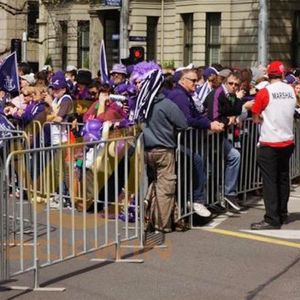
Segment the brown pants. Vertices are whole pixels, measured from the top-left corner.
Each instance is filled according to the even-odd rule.
[[[174,206],[175,200],[176,181],[175,166],[175,157],[173,149],[165,149],[157,148],[150,151],[146,152],[146,160],[148,165],[152,170],[154,174],[154,183],[148,187],[156,190],[152,195],[156,195],[155,199],[150,199],[153,210],[154,217],[153,220],[155,228],[162,230],[167,230],[171,229],[171,218]]]

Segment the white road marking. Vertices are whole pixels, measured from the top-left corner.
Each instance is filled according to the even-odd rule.
[[[284,239],[300,240],[300,230],[241,230],[239,231],[250,233],[252,234],[265,236],[277,238]]]

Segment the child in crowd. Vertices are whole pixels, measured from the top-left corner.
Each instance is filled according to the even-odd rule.
[[[77,80],[76,87],[73,94],[72,95],[73,99],[78,100],[91,100],[90,97],[88,86],[91,84],[92,80],[92,75],[90,71],[81,69],[82,70],[78,70],[77,76]]]
[[[67,85],[63,72],[59,71],[53,75],[52,81],[50,85],[53,90],[53,94],[54,98],[52,102],[52,112],[47,117],[47,121],[52,122],[59,123],[63,122],[67,120],[67,115],[73,112],[73,102],[71,96],[68,94]],[[57,145],[63,142],[67,142],[66,130],[64,126],[55,125],[51,125],[51,145]]]

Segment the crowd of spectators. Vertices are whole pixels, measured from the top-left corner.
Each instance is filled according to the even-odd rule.
[[[41,123],[51,122],[50,127],[45,126],[44,138],[44,146],[57,145],[68,141],[67,131],[59,124],[71,121],[73,134],[77,137],[83,134],[78,125],[84,123],[86,127],[93,127],[94,132],[89,132],[89,137],[86,141],[101,139],[101,131],[107,123],[109,128],[125,128],[136,123],[143,123],[146,160],[151,171],[149,190],[150,200],[156,198],[153,223],[155,229],[167,232],[172,230],[171,220],[175,205],[176,176],[175,165],[176,131],[191,127],[218,133],[224,142],[225,172],[225,200],[227,208],[237,212],[241,210],[241,204],[237,196],[237,183],[240,166],[240,151],[236,149],[234,141],[227,139],[226,128],[233,125],[238,127],[250,113],[255,100],[255,94],[269,84],[266,68],[261,66],[244,69],[231,68],[218,65],[198,67],[191,65],[173,70],[164,70],[153,62],[143,62],[127,67],[121,64],[112,65],[109,82],[102,82],[100,72],[95,79],[89,70],[69,66],[64,70],[53,71],[52,66],[46,65],[38,72],[33,74],[28,63],[20,63],[18,68],[20,83],[20,94],[14,97],[0,89],[0,119],[10,123],[24,131],[35,120]],[[200,154],[187,151],[193,160],[193,210],[202,217],[208,217],[212,214],[206,204],[204,162]],[[300,70],[296,69],[285,72],[283,80],[294,88],[297,99],[295,114],[300,111]],[[39,146],[39,138],[35,137],[35,146]]]

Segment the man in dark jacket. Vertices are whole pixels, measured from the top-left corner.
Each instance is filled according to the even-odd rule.
[[[185,117],[176,104],[166,98],[163,94],[160,94],[154,98],[151,110],[145,122],[145,126],[143,130],[147,164],[152,170],[154,174],[155,190],[157,203],[154,206],[154,223],[155,229],[164,232],[171,232],[171,216],[174,208],[176,184],[175,163],[175,148],[177,147],[176,138],[176,130],[185,129],[187,128],[187,123]]]
[[[239,90],[241,81],[239,73],[232,73],[227,78],[224,83],[218,88],[210,93],[205,100],[204,105],[207,111],[208,116],[211,121],[218,121],[227,126],[236,124],[236,118],[241,114],[243,103],[240,99],[244,96],[244,92]],[[240,165],[240,152],[234,148],[232,143],[226,138],[224,138],[225,173],[224,200],[235,211],[240,211],[240,207],[238,203],[237,194],[237,188]]]
[[[151,172],[148,172],[149,177],[151,183],[148,189],[147,195],[151,201],[151,222],[155,229],[164,232],[171,232],[171,217],[174,207],[176,182],[175,165],[175,148],[177,147],[176,138],[176,129],[184,129],[188,127],[184,116],[177,106],[164,96],[161,91],[164,80],[163,74],[157,65],[153,70],[144,75],[144,79],[139,86],[140,90],[136,102],[134,118],[143,122],[144,126],[143,130],[146,159],[147,165]]]
[[[181,75],[177,85],[168,95],[171,100],[177,104],[177,105],[184,114],[188,124],[191,127],[201,129],[209,129],[215,132],[219,132],[223,131],[223,125],[217,121],[211,121],[197,110],[193,100],[192,96],[195,91],[198,80],[198,76],[195,69],[186,69],[181,72]],[[197,153],[193,153],[193,179],[194,177],[193,186],[193,210],[199,215],[203,217],[209,217],[211,214],[209,210],[205,207],[206,199],[204,188],[204,184],[206,181],[206,175],[204,171],[204,165],[202,157]],[[190,156],[190,151],[186,149],[186,155]]]

